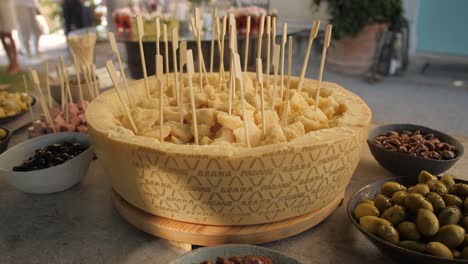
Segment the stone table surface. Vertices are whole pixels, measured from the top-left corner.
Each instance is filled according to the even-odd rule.
[[[93,161],[86,175],[79,184],[64,192],[48,195],[34,195],[22,193],[6,183],[5,179],[0,176],[0,263],[147,263],[164,264],[185,253],[165,240],[144,233],[123,220],[112,206],[111,199],[111,188],[108,179],[98,161]],[[352,193],[372,182],[390,177],[390,173],[385,170],[374,160],[366,145],[358,167],[347,188],[344,203],[327,219],[315,227],[296,236],[262,245],[280,251],[305,263],[373,263],[390,264],[394,262],[386,258],[351,224],[346,215],[346,204]],[[464,157],[449,171],[459,178],[468,180],[468,158]],[[25,130],[20,130],[13,136],[11,146],[26,139]],[[468,149],[468,137],[458,137],[466,149]]]

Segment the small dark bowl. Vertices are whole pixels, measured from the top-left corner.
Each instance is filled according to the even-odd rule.
[[[348,217],[354,226],[380,250],[382,254],[389,258],[394,260],[398,263],[439,264],[468,264],[468,260],[456,259],[451,260],[451,259],[442,258],[420,253],[403,248],[383,240],[363,229],[354,217],[353,212],[356,206],[365,199],[374,198],[380,191],[381,186],[386,182],[391,181],[398,182],[407,186],[414,185],[418,182],[416,178],[400,177],[395,177],[376,182],[368,185],[359,190],[352,195],[347,206],[347,213]],[[459,180],[455,179],[456,183],[468,183],[467,181]]]
[[[451,168],[464,154],[464,149],[462,144],[454,138],[446,134],[426,127],[409,124],[392,124],[378,127],[370,131],[367,142],[372,154],[379,164],[392,173],[399,176],[403,176],[416,177],[423,169],[433,174],[437,175]],[[422,134],[432,133],[442,141],[452,145],[456,148],[455,152],[456,156],[454,159],[446,160],[437,160],[411,156],[407,154],[394,151],[387,150],[375,144],[372,141],[376,136],[384,134],[391,130],[401,132],[406,130],[413,131],[420,130]]]
[[[8,147],[12,132],[8,129],[3,127],[1,129],[5,130],[7,133],[6,137],[2,140],[0,142],[0,154],[6,151]]]
[[[0,119],[0,124],[4,124],[9,122],[21,116],[30,110],[28,109],[26,110],[24,110],[14,115],[8,116],[1,118]],[[32,98],[31,107],[33,107],[35,105],[36,101],[35,97],[31,95],[28,95]]]

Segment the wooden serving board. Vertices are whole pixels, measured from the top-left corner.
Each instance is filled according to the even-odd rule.
[[[321,222],[334,212],[337,207],[341,204],[344,194],[339,195],[336,199],[322,208],[305,215],[277,222],[266,224],[239,226],[214,226],[188,223],[176,221],[150,214],[135,207],[126,201],[113,190],[112,199],[115,207],[122,217],[137,228],[148,233],[180,244],[211,246],[216,245],[233,243],[238,244],[259,244],[273,241],[296,235],[313,227]],[[187,249],[187,245],[181,245]]]

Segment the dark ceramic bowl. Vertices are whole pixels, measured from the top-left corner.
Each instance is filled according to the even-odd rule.
[[[8,147],[12,132],[8,129],[3,127],[4,128],[0,128],[1,129],[5,130],[7,133],[6,137],[4,139],[0,140],[0,154],[6,151]]]
[[[0,119],[0,124],[4,124],[9,122],[21,116],[27,112],[29,112],[29,109],[26,109],[14,115],[9,116],[1,118]],[[31,95],[28,95],[32,98],[31,107],[33,107],[35,105],[36,101],[35,97]]]
[[[439,264],[455,264],[460,263],[468,264],[468,260],[455,259],[453,260],[442,258],[420,253],[403,248],[383,240],[363,229],[354,217],[353,214],[355,207],[365,199],[372,199],[379,193],[382,185],[386,182],[391,181],[398,182],[406,186],[414,185],[418,183],[416,178],[400,177],[395,177],[376,182],[368,185],[359,190],[352,195],[347,206],[347,213],[348,217],[354,226],[380,250],[383,255],[394,260],[398,263]],[[467,181],[454,179],[458,183],[468,183]]]
[[[243,245],[229,244],[225,245],[210,247],[205,247],[197,249],[191,252],[185,254],[175,260],[170,262],[170,264],[197,264],[201,262],[207,260],[211,260],[214,264],[217,257],[220,256],[226,257],[233,256],[244,256],[251,255],[266,256],[270,258],[274,263],[287,264],[300,264],[302,263],[289,257],[277,251],[262,247],[255,246],[249,245]]]
[[[379,164],[389,171],[396,175],[414,177],[418,175],[423,169],[433,174],[437,175],[451,168],[462,156],[464,152],[464,149],[462,144],[454,138],[446,134],[426,127],[409,124],[391,124],[377,127],[370,131],[367,142],[372,154]],[[394,151],[387,150],[375,144],[372,141],[376,136],[384,134],[391,130],[401,133],[406,130],[413,131],[420,130],[422,134],[432,133],[442,141],[455,146],[456,150],[455,149],[456,158],[449,160],[437,160],[411,156],[407,154]]]

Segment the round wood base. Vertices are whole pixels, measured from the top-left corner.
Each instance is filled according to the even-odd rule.
[[[344,195],[340,195],[333,201],[322,208],[308,214],[302,216],[267,224],[263,224],[242,226],[213,226],[181,222],[153,215],[139,209],[128,203],[113,190],[112,199],[115,207],[122,217],[139,229],[151,234],[169,240],[194,245],[199,245],[208,246],[232,243],[239,244],[259,244],[278,240],[298,234],[315,226],[331,215],[340,204]]]

